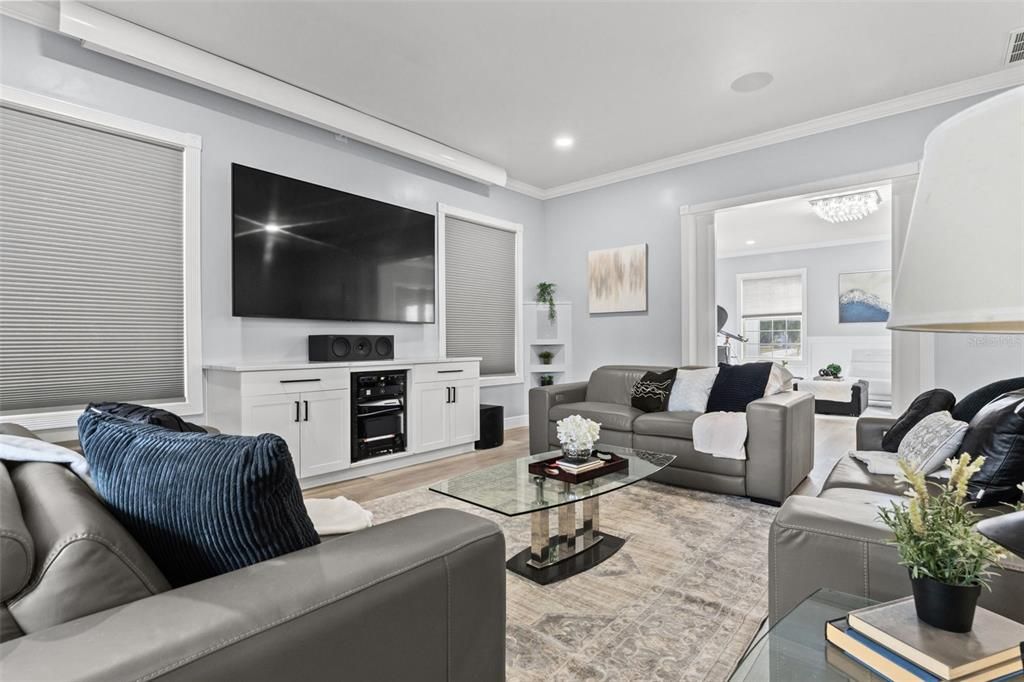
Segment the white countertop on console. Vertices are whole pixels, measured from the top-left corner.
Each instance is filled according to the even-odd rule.
[[[235,372],[262,371],[281,371],[320,368],[359,368],[394,367],[398,368],[421,364],[451,363],[462,362],[478,362],[483,359],[479,357],[464,357],[460,358],[400,358],[393,360],[377,360],[346,362],[322,362],[298,361],[274,363],[270,362],[234,364],[215,363],[204,365],[204,369]]]

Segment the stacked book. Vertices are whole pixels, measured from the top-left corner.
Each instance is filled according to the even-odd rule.
[[[1019,679],[1022,673],[1021,643],[1024,639],[1024,626],[980,607],[976,611],[972,632],[953,633],[930,626],[917,618],[913,597],[903,599],[851,612],[846,617],[826,623],[826,638],[830,644],[826,653],[827,661],[855,681],[866,682],[882,679],[897,681],[927,680],[931,681],[950,680],[980,682]]]
[[[564,459],[560,459],[556,461],[555,465],[564,471],[574,474],[578,474],[595,469],[599,468],[605,465],[605,461],[593,457],[581,463],[577,462],[571,462]]]

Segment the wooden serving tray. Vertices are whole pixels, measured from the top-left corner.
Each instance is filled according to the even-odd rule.
[[[552,479],[575,484],[582,483],[617,471],[628,470],[628,460],[612,453],[606,453],[611,454],[612,459],[604,463],[602,467],[591,469],[578,474],[569,472],[555,466],[555,464],[562,456],[558,456],[529,464],[527,469],[530,473]],[[557,468],[559,473],[553,474],[546,472],[547,468]]]

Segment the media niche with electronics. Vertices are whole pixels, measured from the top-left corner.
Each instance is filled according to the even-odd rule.
[[[232,164],[233,249],[232,254],[233,312],[234,316],[425,324],[435,322],[435,219],[433,215],[237,164]]]

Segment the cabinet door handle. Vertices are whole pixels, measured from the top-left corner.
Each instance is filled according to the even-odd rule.
[[[457,391],[456,387],[452,387],[452,401],[453,403],[457,402]]]
[[[446,403],[450,404],[451,403],[453,402],[453,391],[452,387],[446,387],[447,393],[447,398]]]
[[[306,400],[303,401],[304,409],[304,417],[303,421],[309,422],[309,402]]]
[[[300,419],[300,402],[298,401],[294,401],[295,409],[295,417],[294,421],[299,423]]]

